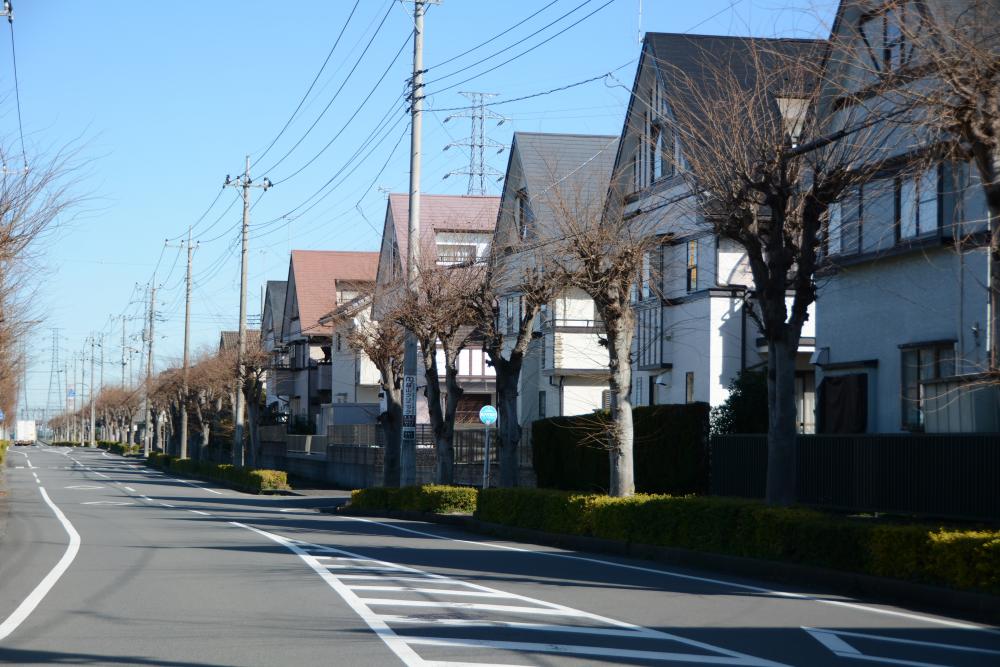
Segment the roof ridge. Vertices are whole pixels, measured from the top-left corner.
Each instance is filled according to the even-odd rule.
[[[651,36],[658,37],[682,37],[688,39],[708,39],[742,41],[794,42],[823,42],[828,40],[821,38],[773,37],[768,37],[740,35],[723,35],[701,34],[682,33],[672,32],[654,32],[650,31],[645,33],[646,38]]]

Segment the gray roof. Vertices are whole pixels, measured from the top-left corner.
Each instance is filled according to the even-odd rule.
[[[284,306],[286,298],[287,281],[268,280],[266,284],[266,307],[272,312],[272,322],[276,323],[280,331],[280,324],[284,318]]]
[[[606,196],[618,146],[618,136],[516,132],[513,139],[512,156],[516,153],[522,168],[528,196],[532,199],[542,197],[555,187],[562,191],[601,200]]]

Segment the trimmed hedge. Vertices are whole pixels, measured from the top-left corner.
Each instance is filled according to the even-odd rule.
[[[135,454],[138,454],[141,448],[140,445],[134,444],[126,444],[124,445],[118,442],[110,441],[98,441],[98,447],[122,456],[127,456]]]
[[[674,497],[663,495],[638,495],[622,498],[532,489],[487,489],[480,492],[475,517],[484,521],[545,531],[817,566],[996,594],[1000,594],[1000,531],[935,529],[926,525],[898,525],[879,523],[874,519],[837,517],[807,509],[770,507],[755,501],[724,498]]]
[[[0,440],[0,465],[4,462],[7,450],[11,443],[9,440]]]
[[[708,492],[708,455],[709,405],[705,403],[633,407],[634,439],[634,465],[636,489],[640,492],[682,494]],[[602,443],[602,435],[610,414],[605,411],[573,417],[556,417],[532,422],[533,463],[539,487],[588,492],[607,492],[610,478],[609,456]]]
[[[177,473],[203,477],[222,482],[232,487],[254,493],[260,493],[264,491],[290,490],[285,471],[262,469],[239,468],[229,464],[217,464],[173,457],[163,453],[151,452],[147,459],[147,465]]]
[[[355,509],[374,510],[398,510],[427,512],[444,514],[451,513],[470,513],[475,511],[477,503],[477,489],[469,487],[461,487],[437,485],[425,485],[396,488],[380,487],[352,490],[350,506]]]

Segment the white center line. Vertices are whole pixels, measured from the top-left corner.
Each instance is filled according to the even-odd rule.
[[[62,525],[69,537],[69,542],[66,550],[61,558],[53,568],[0,626],[0,642],[7,637],[22,624],[43,599],[69,567],[75,558],[79,549],[81,541],[79,534],[63,513],[51,500],[43,487],[39,487],[40,494]]]

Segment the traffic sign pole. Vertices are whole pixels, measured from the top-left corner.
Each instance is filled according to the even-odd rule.
[[[479,413],[479,417],[485,428],[484,437],[483,483],[483,489],[487,488],[489,484],[490,452],[490,426],[497,421],[498,414],[496,408],[490,404],[482,407]]]

